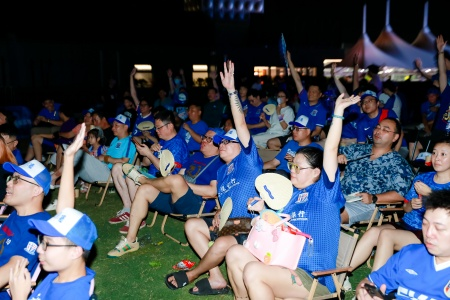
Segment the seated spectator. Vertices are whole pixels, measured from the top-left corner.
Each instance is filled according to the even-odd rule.
[[[266,113],[261,113],[260,115],[261,119],[264,123],[267,128],[265,132],[256,134],[252,136],[255,143],[258,147],[263,149],[267,148],[267,143],[268,139],[275,137],[283,136],[287,136],[290,132],[290,128],[289,123],[294,120],[295,114],[292,108],[287,105],[287,101],[288,97],[285,91],[280,90],[277,94],[277,102],[276,111],[270,116],[270,120],[266,120]]]
[[[380,101],[379,104],[380,108],[390,109],[390,110],[394,111],[397,116],[398,119],[401,120],[402,104],[402,102],[401,98],[397,95],[397,86],[392,80],[388,80],[383,82],[383,94],[387,95],[385,103]]]
[[[22,165],[17,165],[6,161],[2,166],[4,171],[10,173],[6,183],[6,194],[3,200],[5,204],[13,208],[12,212],[2,224],[0,232],[1,249],[0,258],[0,287],[4,287],[8,284],[10,269],[15,267],[17,263],[24,259],[28,261],[27,269],[31,273],[35,270],[39,262],[37,250],[39,244],[36,232],[31,231],[32,226],[28,221],[29,219],[38,220],[47,220],[51,218],[50,214],[44,211],[42,205],[45,196],[49,191],[51,177],[47,168],[35,159]],[[8,292],[4,291],[0,293],[0,299],[10,299]]]
[[[174,105],[173,101],[169,96],[168,98],[167,92],[164,88],[160,88],[158,92],[158,98],[154,101],[154,105],[153,105],[155,108],[159,106],[161,106],[168,110],[169,110],[173,111],[174,107]]]
[[[283,267],[268,265],[260,261],[254,256],[243,245],[235,245],[230,248],[226,255],[227,270],[233,290],[236,299],[307,299],[313,280],[311,273],[317,270],[335,269],[338,254],[340,231],[340,218],[339,211],[345,203],[339,181],[340,176],[338,167],[337,156],[343,121],[339,118],[333,118],[323,151],[312,147],[305,147],[298,150],[290,166],[293,195],[282,211],[290,216],[289,222],[303,232],[312,236],[314,240],[314,251],[305,245],[295,271]],[[319,283],[313,296],[320,296],[335,292],[335,285],[332,275],[319,277]],[[334,115],[342,116],[346,107],[360,100],[359,96],[344,98],[342,93],[336,101]],[[252,198],[248,200],[248,206],[255,199],[259,201],[252,206],[252,210],[259,211],[265,209],[264,202],[259,198]]]
[[[373,144],[353,144],[340,148],[338,160],[340,164],[346,164],[343,179],[342,177],[341,184],[344,195],[355,194],[362,197],[362,201],[346,202],[344,211],[341,214],[341,219],[343,224],[352,224],[359,221],[365,220],[369,220],[375,208],[375,203],[379,200],[389,203],[403,201],[404,197],[411,185],[414,175],[408,162],[397,152],[393,150],[393,145],[399,138],[401,134],[401,127],[399,121],[393,118],[385,118],[377,125],[373,131]]]
[[[361,96],[361,106],[363,113],[360,117],[357,122],[357,143],[373,143],[373,138],[372,133],[374,132],[374,128],[384,119],[388,117],[398,119],[398,118],[394,111],[387,109],[383,109],[379,108],[379,101],[378,96],[374,91],[366,90]]]
[[[440,107],[440,93],[438,87],[433,86],[428,89],[426,94],[427,98],[427,101],[423,102],[420,107],[421,117],[421,124],[417,125],[417,130],[409,130],[407,134],[405,134],[405,138],[408,143],[409,153],[409,158],[413,161],[416,157],[418,152],[420,152],[416,150],[421,150],[423,148],[414,150],[414,146],[415,142],[419,137],[421,138],[430,136]]]
[[[217,88],[213,87],[209,87],[207,93],[208,102],[203,107],[202,111],[208,112],[202,115],[202,120],[206,122],[209,128],[219,127],[226,112],[226,106],[220,97],[220,93],[219,93]]]
[[[18,165],[20,165],[24,163],[24,159],[23,158],[20,150],[18,147],[19,143],[17,129],[13,124],[7,123],[6,124],[0,125],[0,136],[2,136],[6,144],[11,151],[15,157]]]
[[[43,269],[49,273],[39,284],[32,293],[29,299],[90,299],[90,283],[96,273],[85,265],[93,244],[97,238],[96,226],[87,215],[74,209],[73,174],[74,166],[73,162],[75,153],[83,144],[86,128],[83,124],[73,144],[66,149],[64,158],[66,167],[63,175],[58,197],[60,201],[56,209],[57,214],[49,220],[31,217],[25,224],[40,232],[37,250]],[[14,299],[26,299],[31,289],[31,283],[30,274],[26,267],[28,263],[27,258],[21,258],[11,269],[9,280],[11,294]]]
[[[292,77],[295,83],[300,103],[299,108],[296,112],[296,119],[301,115],[307,116],[312,124],[315,124],[315,129],[311,132],[312,141],[319,140],[324,126],[326,125],[327,117],[327,110],[322,104],[320,100],[322,96],[322,89],[321,84],[317,81],[310,81],[307,91],[304,87],[299,74],[296,70],[294,65],[291,59],[291,55],[289,51],[287,51],[287,56],[290,72],[291,70]],[[289,137],[290,136],[282,136],[284,137],[271,138],[267,143],[269,149],[276,150],[280,150],[286,143]]]
[[[17,161],[14,155],[11,151],[7,144],[2,136],[0,136],[0,201],[4,201],[3,200],[6,194],[6,186],[7,178],[9,175],[3,168],[3,164],[7,162],[14,163],[12,164],[17,164]]]
[[[185,140],[188,146],[189,153],[196,152],[200,150],[200,145],[202,141],[201,137],[208,131],[208,125],[201,118],[202,113],[202,109],[200,105],[194,104],[190,104],[188,108],[188,120],[184,122],[178,132],[178,136]]]
[[[174,126],[174,116],[172,112],[167,110],[162,110],[155,115],[155,123],[156,131],[159,137],[159,143],[153,144],[150,148],[146,145],[136,143],[136,148],[139,154],[143,156],[141,166],[148,166],[148,171],[145,175],[151,178],[159,177],[160,167],[160,155],[161,151],[167,149],[173,154],[175,162],[175,167],[170,174],[176,174],[186,165],[189,155],[187,144],[182,138],[178,136]],[[128,221],[131,208],[131,202],[135,197],[138,186],[132,180],[125,178],[122,169],[122,161],[112,167],[112,174],[114,183],[117,191],[120,196],[124,206],[114,217],[109,220],[110,225]]]
[[[105,145],[108,146],[110,145],[115,136],[112,130],[112,127],[108,121],[108,119],[106,115],[102,112],[97,111],[93,111],[92,117],[93,125],[102,129],[105,137]]]
[[[118,111],[118,114],[121,114],[130,119],[130,132],[134,127],[136,122],[137,116],[137,109],[135,101],[132,96],[126,95],[123,98],[123,106],[119,107],[117,111]]]
[[[383,294],[394,294],[395,299],[448,299],[448,285],[450,274],[450,269],[448,266],[450,262],[449,254],[450,248],[449,242],[450,238],[450,203],[448,200],[450,197],[450,191],[446,189],[443,190],[433,191],[429,196],[425,205],[426,210],[423,217],[422,230],[424,242],[420,244],[407,245],[389,259],[384,266],[370,274],[357,285],[356,292],[358,299],[378,299],[370,296],[364,288],[364,284],[372,285],[380,289]]]
[[[247,85],[243,84],[241,84],[239,88],[239,100],[241,101],[241,105],[243,109],[244,113],[244,115],[246,115],[248,108],[249,103],[248,98],[248,93],[249,89]],[[227,132],[226,130],[225,132]]]
[[[155,136],[156,133],[154,128],[150,130],[146,131],[141,131],[138,127],[140,123],[151,121],[154,125],[155,121],[152,111],[152,107],[148,101],[149,100],[142,99],[139,103],[139,113],[136,120],[134,127],[132,131],[132,136],[138,138],[141,143],[145,140],[150,140],[154,143],[157,142],[157,138]]]
[[[255,135],[259,133],[266,132],[267,128],[265,123],[262,118],[265,120],[270,118],[270,116],[263,112],[263,108],[266,103],[261,102],[261,92],[254,89],[250,89],[248,93],[248,99],[249,103],[247,111],[245,118],[246,123],[251,135]],[[260,116],[264,113],[264,117]]]
[[[59,109],[60,111],[61,104],[55,103],[53,99],[47,98],[42,103],[43,108],[39,112],[33,122],[33,126],[31,130],[31,136],[38,134],[52,134],[59,131],[61,126],[63,122],[60,118]]]
[[[290,179],[290,170],[289,165],[293,160],[296,152],[300,149],[307,146],[318,148],[322,150],[322,146],[312,141],[310,135],[314,128],[314,124],[311,124],[307,116],[301,116],[293,122],[290,122],[292,133],[292,140],[287,143],[276,156],[275,158],[264,163],[264,170],[272,169],[276,169],[276,173],[284,176]]]
[[[450,189],[450,159],[447,155],[450,151],[450,140],[445,140],[436,144],[433,150],[432,159],[432,163],[434,171],[420,174],[416,176],[410,190],[405,196],[405,201],[403,206],[406,213],[403,217],[400,222],[385,224],[379,226],[371,227],[361,238],[358,243],[352,258],[351,266],[354,269],[366,261],[372,251],[373,247],[377,247],[372,270],[375,271],[385,264],[388,259],[393,255],[394,251],[398,251],[403,247],[410,244],[419,244],[423,242],[422,229],[422,222],[425,209],[426,199],[432,191],[444,189]]]
[[[149,179],[138,173],[134,173],[138,177],[132,178],[129,173],[128,177],[138,182],[140,186],[132,203],[130,217],[126,225],[119,230],[119,231],[127,236],[122,238],[115,248],[108,253],[108,257],[118,257],[130,252],[133,252],[139,249],[139,245],[137,235],[138,230],[146,223],[142,220],[146,218],[149,208],[165,214],[175,213],[188,215],[189,214],[197,214],[204,198],[214,198],[217,194],[217,170],[223,165],[223,161],[219,157],[219,151],[218,146],[213,143],[213,138],[217,130],[220,134],[224,134],[221,129],[211,129],[203,136],[200,151],[190,156],[187,165],[176,175],[153,179]],[[204,207],[204,212],[210,211],[212,207],[208,208]]]
[[[34,158],[40,161],[45,161],[42,155],[44,151],[49,152],[56,152],[56,145],[61,144],[70,144],[72,138],[65,138],[63,134],[71,134],[71,131],[75,128],[77,124],[69,107],[65,106],[60,108],[59,112],[59,119],[63,122],[57,131],[53,131],[52,133],[39,133],[31,135],[31,141],[30,145],[27,150],[25,157],[25,161],[29,161]]]
[[[232,129],[224,135],[214,135],[214,142],[219,145],[219,156],[226,164],[219,168],[217,175],[217,194],[221,206],[229,196],[233,201],[233,207],[229,218],[240,218],[242,222],[250,221],[251,215],[247,209],[247,200],[255,195],[254,181],[262,172],[262,161],[258,153],[245,122],[244,114],[234,84],[234,63],[230,61],[224,63],[224,72],[220,73],[223,86],[227,89],[232,113],[237,129]],[[170,290],[179,289],[194,281],[202,274],[209,272],[209,278],[204,278],[196,282],[195,286],[188,291],[193,295],[224,294],[229,292],[226,281],[219,268],[225,257],[227,251],[232,245],[241,244],[246,240],[248,234],[226,235],[218,237],[217,230],[219,223],[219,214],[217,213],[213,219],[191,218],[185,223],[185,232],[190,244],[201,260],[195,268],[188,271],[180,271],[166,275],[165,283]],[[215,241],[210,248],[210,241]]]
[[[232,129],[235,129],[235,126],[234,121],[232,117],[228,118],[223,121],[223,126],[222,123],[220,128],[222,128],[224,132],[227,132]]]

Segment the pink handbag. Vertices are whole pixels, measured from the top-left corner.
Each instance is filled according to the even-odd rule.
[[[277,214],[283,218],[281,220],[273,224],[271,224],[259,216],[253,219],[252,223],[253,225],[247,239],[243,245],[258,259],[268,265],[275,265],[285,267],[292,270],[296,269],[307,237],[312,244],[312,240],[311,236],[302,232],[293,225],[288,222],[290,220],[290,216],[286,214]]]

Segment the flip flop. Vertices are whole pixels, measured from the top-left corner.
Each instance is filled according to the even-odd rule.
[[[198,289],[197,291],[193,291],[192,287],[189,291],[189,293],[195,295],[213,295],[228,294],[229,292],[229,288],[227,287],[219,289],[212,289],[210,284],[207,278],[205,278],[198,280],[195,284],[195,285]]]
[[[181,271],[177,272],[171,273],[165,276],[165,283],[168,288],[172,290],[175,290],[183,287],[190,283],[189,282],[189,281],[185,271]],[[169,276],[170,277],[172,276],[174,277],[177,284],[177,286],[168,281]]]

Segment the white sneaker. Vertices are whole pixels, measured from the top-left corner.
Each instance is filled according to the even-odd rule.
[[[51,211],[56,210],[57,202],[59,200],[55,199],[54,198],[53,202],[52,202],[44,209],[47,211]]]
[[[137,251],[139,248],[139,243],[137,237],[135,242],[131,243],[127,241],[126,237],[122,236],[120,242],[116,245],[114,249],[108,252],[107,257],[112,258],[120,257],[121,256],[127,253]]]
[[[342,289],[346,291],[352,291],[352,286],[349,280],[349,279],[348,275],[345,279],[345,281],[343,283]]]

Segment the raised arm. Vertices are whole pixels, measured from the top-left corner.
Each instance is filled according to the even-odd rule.
[[[331,76],[333,77],[335,84],[337,88],[341,94],[343,93],[345,97],[349,97],[349,95],[345,87],[336,75],[335,73],[336,71],[336,63],[332,63],[331,68]]]
[[[75,138],[70,146],[65,150],[64,155],[64,167],[62,172],[61,179],[60,187],[58,195],[58,200],[56,210],[57,214],[67,207],[74,208],[74,201],[75,203],[74,194],[74,158],[75,154],[83,145],[85,135],[86,127],[85,123],[82,123],[81,128],[79,132]]]
[[[439,84],[440,92],[442,93],[445,89],[447,85],[447,75],[446,70],[444,53],[446,44],[447,44],[447,41],[444,41],[443,37],[444,36],[440,35],[436,38],[436,43],[438,54],[438,60],[439,80]]]
[[[291,59],[291,55],[289,51],[287,51],[287,58],[290,71],[295,83],[297,90],[298,94],[299,92],[299,95],[304,88],[303,85],[301,81],[300,75],[298,73],[295,69],[295,67]]]
[[[170,97],[172,97],[175,91],[175,89],[172,77],[173,74],[171,69],[168,69],[167,72],[169,83],[170,90],[169,93]]]
[[[334,112],[332,116],[332,122],[325,142],[324,149],[324,160],[323,167],[330,181],[333,182],[335,181],[335,177],[336,170],[338,166],[338,150],[342,132],[342,127],[344,118],[343,116],[345,108],[360,101],[360,96],[352,96],[344,99],[344,94],[341,94],[336,100]]]
[[[352,92],[359,88],[359,54],[355,54],[353,60],[353,87],[352,85],[353,89]]]
[[[226,89],[228,93],[232,115],[234,120],[236,130],[240,141],[243,146],[246,147],[249,145],[250,138],[251,136],[246,124],[245,119],[244,112],[241,103],[238,96],[238,92],[235,87],[234,76],[234,63],[230,60],[224,63],[224,71],[220,73],[222,84]]]
[[[135,68],[133,68],[130,74],[130,91],[131,97],[132,97],[136,107],[137,109],[139,106],[139,101],[136,90],[134,81],[134,77],[137,71],[137,69]]]

